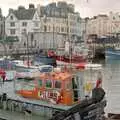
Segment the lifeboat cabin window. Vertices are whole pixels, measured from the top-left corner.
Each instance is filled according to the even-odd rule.
[[[23,85],[23,88],[21,89],[26,90],[34,90],[35,86],[34,83],[31,82],[28,84]]]
[[[74,96],[74,102],[78,101],[78,90],[77,83],[75,79],[76,78],[72,78],[72,85]]]
[[[51,80],[46,80],[46,87],[48,88],[52,88],[52,84]]]
[[[60,89],[61,87],[61,81],[55,81],[55,88],[56,88]]]
[[[66,89],[70,90],[72,87],[72,85],[70,81],[66,81]]]
[[[38,80],[38,86],[41,87],[42,87],[42,80]]]

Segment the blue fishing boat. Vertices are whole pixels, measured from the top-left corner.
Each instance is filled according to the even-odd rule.
[[[105,50],[105,56],[108,60],[109,58],[112,59],[120,59],[120,47],[115,47],[113,48],[109,48]]]

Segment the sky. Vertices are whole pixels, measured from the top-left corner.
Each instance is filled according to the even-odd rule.
[[[100,14],[107,14],[111,11],[116,12],[120,12],[120,0],[66,0],[66,2],[75,4],[75,10],[78,12],[80,12],[80,16],[84,18],[85,17],[90,17]],[[51,2],[56,2],[60,0],[0,0],[0,7],[2,8],[2,12],[4,16],[7,16],[8,12],[9,7],[10,8],[17,9],[17,7],[20,5],[24,5],[27,9],[29,4],[30,3],[34,3],[36,7],[38,5],[36,4],[46,5]]]

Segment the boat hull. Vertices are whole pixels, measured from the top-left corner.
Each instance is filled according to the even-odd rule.
[[[108,59],[120,59],[120,50],[111,49],[107,49],[105,52],[105,57]]]

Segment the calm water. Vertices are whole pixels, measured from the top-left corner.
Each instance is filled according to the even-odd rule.
[[[108,101],[106,109],[107,114],[108,112],[119,113],[120,113],[120,60],[106,60],[105,64],[104,65],[104,81],[103,86],[105,89],[107,94],[106,95],[107,101]]]

